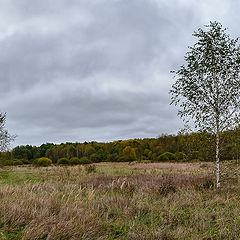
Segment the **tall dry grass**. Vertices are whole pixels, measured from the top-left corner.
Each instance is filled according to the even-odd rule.
[[[213,183],[213,176],[207,173],[177,174],[170,173],[162,174],[151,172],[128,175],[108,175],[98,172],[89,174],[81,167],[58,167],[43,169],[28,169],[36,181],[32,182],[28,179],[16,184],[5,184],[0,186],[0,228],[2,232],[8,233],[21,232],[21,239],[127,239],[239,239],[240,233],[240,188],[237,183],[238,177],[227,185],[220,191],[216,190]],[[6,170],[2,170],[1,175],[7,178]],[[7,170],[15,173],[16,177],[18,173],[17,169]]]

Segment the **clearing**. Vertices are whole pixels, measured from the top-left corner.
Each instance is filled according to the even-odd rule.
[[[7,167],[0,169],[0,239],[53,239],[137,239],[141,240],[152,239],[240,239],[240,189],[239,182],[240,165],[233,163],[224,163],[224,176],[221,190],[217,191],[214,186],[214,163],[100,163],[93,166],[83,166],[61,167],[57,166],[45,168],[24,167]]]

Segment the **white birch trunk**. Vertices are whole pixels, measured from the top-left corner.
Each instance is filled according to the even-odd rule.
[[[220,187],[220,174],[221,174],[220,170],[220,166],[219,151],[219,130],[217,130],[216,137],[216,180],[218,190]]]
[[[216,78],[216,71],[214,68],[214,75],[216,90],[216,104],[215,102],[216,109],[216,113],[215,111],[216,117],[216,179],[217,189],[220,189],[220,173],[221,175],[220,168],[219,149],[219,140],[220,124],[219,107],[219,87],[217,82],[218,82]]]
[[[221,174],[220,170],[220,166],[219,151],[219,116],[218,103],[218,99],[217,97],[217,101],[216,118],[216,182],[218,190],[220,187],[220,174]]]

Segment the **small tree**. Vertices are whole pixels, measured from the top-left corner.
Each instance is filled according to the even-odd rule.
[[[15,136],[10,135],[6,129],[5,130],[6,118],[6,113],[0,113],[0,152],[6,151],[11,141],[13,141],[15,138]]]
[[[134,161],[138,158],[136,158],[136,153],[135,149],[130,147],[131,146],[126,146],[123,150],[123,155],[126,161]]]
[[[52,165],[52,160],[48,158],[44,157],[37,159],[35,163],[36,166],[41,167],[47,167]]]
[[[206,26],[207,30],[200,29],[192,35],[198,38],[198,42],[191,47],[189,47],[190,51],[185,55],[186,66],[182,65],[178,71],[174,71],[177,77],[176,83],[175,81],[170,92],[172,95],[172,103],[180,106],[179,115],[185,120],[189,120],[189,116],[194,122],[196,128],[210,132],[214,134],[216,138],[216,176],[217,188],[220,188],[220,168],[219,151],[220,133],[225,130],[234,127],[237,122],[239,116],[240,98],[240,82],[239,78],[240,72],[240,49],[237,45],[238,38],[235,40],[230,38],[225,29],[223,29],[221,24],[216,22],[212,22]]]
[[[64,165],[68,165],[69,164],[69,160],[66,158],[60,158],[59,160],[58,158],[57,164]]]

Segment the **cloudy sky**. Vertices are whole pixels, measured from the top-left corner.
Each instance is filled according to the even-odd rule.
[[[194,43],[193,32],[211,21],[219,21],[228,28],[232,38],[240,35],[239,25],[240,19],[240,1],[234,0],[117,0],[0,0],[0,112],[7,112],[7,127],[10,132],[18,136],[13,146],[24,144],[39,145],[46,142],[52,142],[59,143],[69,141],[106,141],[133,138],[155,137],[163,133],[175,133],[184,126],[182,122],[176,115],[176,107],[169,106],[170,98],[168,93],[174,80],[170,71],[176,69],[183,63],[184,55],[188,46]]]

